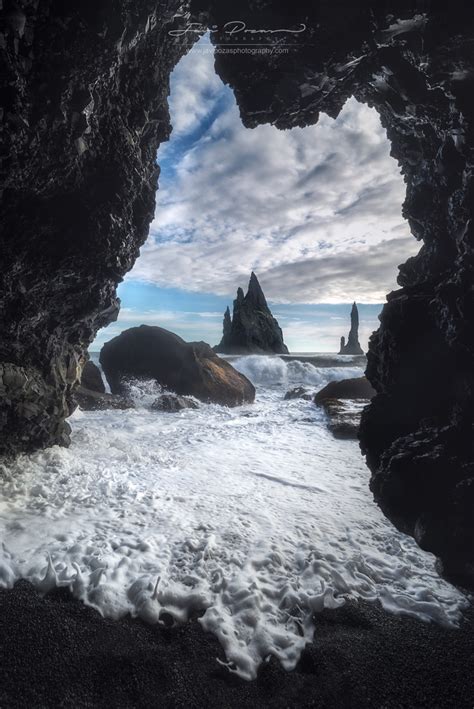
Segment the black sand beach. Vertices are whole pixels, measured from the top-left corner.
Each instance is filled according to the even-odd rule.
[[[11,590],[0,591],[0,707],[7,709],[38,707],[121,707],[252,708],[261,707],[394,708],[435,707],[472,708],[474,704],[474,611],[468,612],[460,629],[454,630],[388,614],[377,604],[349,602],[340,609],[317,614],[315,642],[307,647],[295,671],[286,673],[275,659],[263,665],[256,681],[248,683],[231,674],[216,662],[216,657],[224,659],[221,647],[212,635],[204,633],[196,620],[176,628],[152,627],[130,618],[117,621],[102,618],[97,612],[76,601],[63,588],[42,598],[29,583],[21,581]]]

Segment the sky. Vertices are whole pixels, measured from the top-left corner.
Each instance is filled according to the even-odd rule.
[[[255,270],[290,351],[337,351],[341,334],[348,337],[350,306],[355,299],[359,304],[361,345],[365,350],[370,333],[378,326],[378,316],[387,292],[396,288],[397,267],[420,249],[400,211],[406,189],[396,161],[390,157],[390,146],[376,111],[349,98],[336,121],[322,114],[316,126],[281,131],[268,124],[250,130],[243,127],[233,94],[215,73],[213,52],[206,36],[179,63],[171,76],[170,110],[173,129],[170,141],[162,145],[156,158],[161,168],[155,216],[139,259],[118,290],[122,305],[118,321],[101,331],[90,349],[94,350],[126,328],[145,323],[169,328],[187,340],[203,339],[213,345],[221,339],[224,307],[231,305],[238,286],[246,288],[251,271]]]

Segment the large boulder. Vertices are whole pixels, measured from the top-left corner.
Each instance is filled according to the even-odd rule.
[[[320,403],[326,399],[364,399],[368,400],[372,399],[376,392],[366,377],[361,377],[357,378],[353,378],[337,381],[330,382],[316,394],[314,400],[316,404]]]
[[[328,418],[328,428],[337,439],[358,439],[361,417],[363,410],[375,394],[375,391],[366,377],[360,377],[330,382],[315,395],[314,402],[323,408]]]
[[[357,439],[360,426],[361,415],[364,408],[369,402],[367,399],[339,399],[325,398],[320,404],[324,410],[328,418],[328,428],[335,438],[340,439]]]
[[[134,408],[134,402],[130,399],[124,396],[95,391],[87,388],[81,385],[77,387],[74,396],[75,400],[81,410],[88,411],[115,409],[124,410]]]
[[[235,370],[230,363],[218,357],[209,345],[203,342],[186,343],[181,337],[160,327],[142,325],[127,330],[105,344],[101,351],[100,358],[101,365],[112,392],[117,395],[126,393],[127,382],[131,379],[153,379],[163,387],[180,395],[191,395],[204,402],[210,402],[230,406],[235,406],[255,401],[255,388],[246,377]]]
[[[153,403],[151,407],[152,410],[170,413],[174,413],[186,409],[195,409],[199,408],[198,404],[190,397],[185,397],[170,393],[163,393]]]

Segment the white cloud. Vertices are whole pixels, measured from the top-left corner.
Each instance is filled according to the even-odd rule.
[[[214,62],[212,53],[191,50],[189,54],[180,61],[173,72],[172,81],[173,90],[170,99],[170,108],[173,118],[173,130],[175,135],[193,131],[200,123],[213,109],[222,89],[222,82],[216,74],[213,66]],[[201,49],[203,44],[210,44],[206,36],[200,41]]]
[[[199,312],[169,309],[145,309],[141,310],[133,308],[121,307],[117,321],[100,331],[91,350],[96,351],[100,350],[103,344],[128,329],[143,324],[162,327],[177,334],[187,341],[202,340],[216,344],[221,338],[223,313],[206,311]]]
[[[150,282],[160,286],[226,295],[233,294],[237,285],[244,285],[251,270],[256,270],[269,300],[276,302],[351,302],[354,298],[369,302],[381,302],[388,291],[396,287],[397,266],[419,250],[400,211],[406,189],[396,162],[389,156],[390,146],[376,112],[350,98],[336,121],[322,114],[318,126],[281,132],[268,124],[251,130],[243,128],[233,100],[206,125],[225,89],[214,72],[212,55],[195,53],[184,58],[176,70],[173,82],[171,108],[176,134],[182,138],[208,119],[198,138],[175,156],[173,179],[168,182],[163,174],[150,236],[129,278]],[[171,144],[165,148],[165,157],[173,149]]]

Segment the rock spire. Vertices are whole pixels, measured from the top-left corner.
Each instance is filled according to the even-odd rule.
[[[247,353],[265,353],[288,354],[288,349],[284,343],[282,331],[277,321],[273,316],[269,308],[264,294],[256,275],[252,272],[250,278],[247,294],[239,287],[237,291],[237,296],[233,304],[233,315],[231,320],[229,307],[227,308],[224,317],[224,328],[222,340],[215,348],[217,352],[230,354]]]
[[[358,339],[359,319],[358,309],[355,301],[351,310],[351,326],[348,338],[347,345],[344,337],[341,337],[341,344],[339,354],[358,355],[364,354]]]

